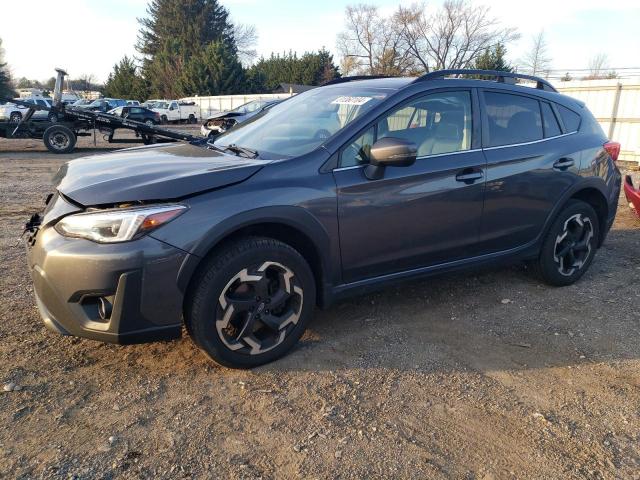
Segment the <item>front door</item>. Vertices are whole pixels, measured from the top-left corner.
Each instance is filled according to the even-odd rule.
[[[475,143],[480,141],[474,138],[474,117],[477,124],[479,115],[472,105],[472,90],[434,92],[412,100],[383,118],[342,150],[339,167],[334,172],[338,193],[338,210],[343,271],[343,280],[347,283],[366,278],[459,260],[474,255],[479,232],[483,207],[485,156]],[[364,174],[364,167],[368,162],[368,151],[375,140],[384,137],[396,137],[411,140],[418,147],[418,158],[413,166],[405,167],[387,167],[382,178],[378,180],[368,180]]]

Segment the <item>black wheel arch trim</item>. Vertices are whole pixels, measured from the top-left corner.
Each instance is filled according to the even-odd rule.
[[[233,216],[212,227],[202,240],[185,259],[178,274],[177,284],[180,290],[186,293],[190,282],[197,269],[202,263],[222,242],[246,228],[268,224],[279,224],[296,230],[301,234],[308,238],[317,255],[321,270],[318,274],[320,281],[317,289],[321,306],[326,303],[335,283],[338,283],[341,268],[339,251],[332,247],[330,235],[316,218],[304,208],[295,206],[271,206],[259,208]]]
[[[609,216],[610,202],[607,193],[607,186],[604,180],[598,177],[582,178],[566,190],[560,199],[549,214],[539,235],[536,240],[536,245],[541,245],[554,220],[555,220],[569,200],[581,192],[588,190],[595,190],[601,194],[607,209],[604,225],[599,225],[600,229],[600,237],[598,243],[599,248],[602,244],[607,232],[607,221]]]

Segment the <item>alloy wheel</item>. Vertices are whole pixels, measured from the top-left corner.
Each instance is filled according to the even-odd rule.
[[[304,296],[302,288],[297,285],[296,278],[292,270],[278,262],[266,261],[260,265],[243,269],[231,278],[219,296],[215,324],[218,335],[227,348],[235,352],[251,355],[262,354],[280,345],[297,324],[301,314]]]
[[[557,235],[554,250],[554,260],[557,266],[558,272],[564,276],[571,276],[578,270],[580,270],[587,261],[591,253],[592,248],[591,243],[594,233],[593,225],[591,221],[588,217],[578,213],[568,218],[564,224],[563,231]]]

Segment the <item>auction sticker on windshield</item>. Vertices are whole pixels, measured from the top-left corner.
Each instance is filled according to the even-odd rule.
[[[334,104],[343,105],[353,105],[358,106],[362,105],[366,103],[372,99],[372,97],[347,96],[346,96],[340,96],[330,103]]]

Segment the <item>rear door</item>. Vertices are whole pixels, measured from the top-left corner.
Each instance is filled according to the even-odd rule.
[[[545,220],[566,189],[575,181],[579,166],[579,159],[573,157],[559,123],[554,105],[533,95],[502,90],[483,89],[480,94],[483,117],[483,150],[487,160],[485,203],[480,238],[480,247],[484,253],[503,251],[523,246],[535,240],[541,232]]]
[[[479,143],[479,115],[476,98],[472,90],[461,89],[436,92],[418,96],[381,118],[342,149],[339,167],[333,172],[338,188],[338,211],[344,282],[351,282],[371,277],[449,262],[473,256],[478,237],[483,205],[485,160]],[[375,141],[384,137],[404,138],[414,142],[418,148],[418,158],[413,166],[405,167],[387,167],[381,180],[369,180],[362,171],[368,162],[368,152]]]

